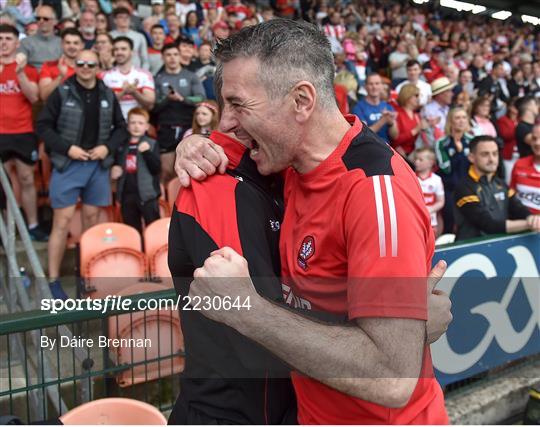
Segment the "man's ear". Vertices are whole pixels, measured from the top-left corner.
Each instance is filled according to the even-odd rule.
[[[292,88],[292,95],[294,103],[295,118],[299,122],[304,122],[308,120],[315,108],[317,97],[316,89],[314,87],[310,82],[304,81],[300,81]]]

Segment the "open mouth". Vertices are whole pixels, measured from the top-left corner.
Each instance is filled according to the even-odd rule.
[[[259,150],[259,145],[256,140],[251,140],[251,147],[250,152],[252,156],[254,156],[258,154]]]

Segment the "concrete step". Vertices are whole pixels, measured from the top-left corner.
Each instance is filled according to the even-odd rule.
[[[61,267],[61,276],[73,276],[75,273],[77,251],[73,248],[67,248],[65,252]],[[47,275],[48,255],[47,242],[32,242],[42,267]],[[16,255],[20,267],[24,267],[29,274],[32,275],[32,270],[22,242],[19,239],[16,243]],[[5,249],[0,245],[0,257],[5,263]]]
[[[510,369],[504,373],[481,380],[473,386],[468,387],[466,392],[457,390],[449,394],[445,400],[451,423],[461,425],[500,424],[523,412],[528,400],[528,392],[531,386],[540,385],[540,356],[534,356],[531,362]]]

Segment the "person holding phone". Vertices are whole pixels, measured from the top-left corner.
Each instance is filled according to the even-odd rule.
[[[161,180],[165,185],[174,175],[174,169],[175,150],[178,143],[182,138],[185,131],[191,127],[194,111],[197,104],[206,98],[203,86],[196,74],[182,67],[180,60],[180,51],[176,44],[171,43],[164,46],[162,52],[164,67],[155,77],[156,98],[157,102],[153,110],[158,126],[157,140],[159,145],[162,168]]]

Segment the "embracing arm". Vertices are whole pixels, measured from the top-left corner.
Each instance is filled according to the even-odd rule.
[[[297,370],[347,394],[389,407],[399,407],[407,403],[414,389],[420,372],[425,333],[423,321],[411,319],[381,318],[363,318],[348,326],[319,323],[267,301],[256,293],[250,280],[247,261],[230,248],[223,248],[214,252],[194,274],[195,279],[190,288],[190,296],[240,296],[242,301],[248,296],[252,304],[251,310],[229,311],[203,311],[202,314],[214,320],[225,323],[265,347]],[[428,343],[435,342],[446,330],[452,318],[450,311],[451,302],[445,293],[433,289],[445,272],[446,264],[441,260],[431,272],[428,279],[429,320],[427,326]],[[225,290],[222,280],[215,280],[216,277],[233,277]],[[293,330],[295,339],[290,338]]]
[[[344,393],[388,407],[402,407],[407,403],[414,390],[420,373],[425,336],[425,322],[410,319],[374,318],[357,319],[356,323],[349,326],[336,326],[319,323],[273,304],[261,298],[254,298],[255,303],[248,313],[232,325],[237,330],[265,347],[300,372]],[[295,339],[290,340],[290,331],[294,331]]]

